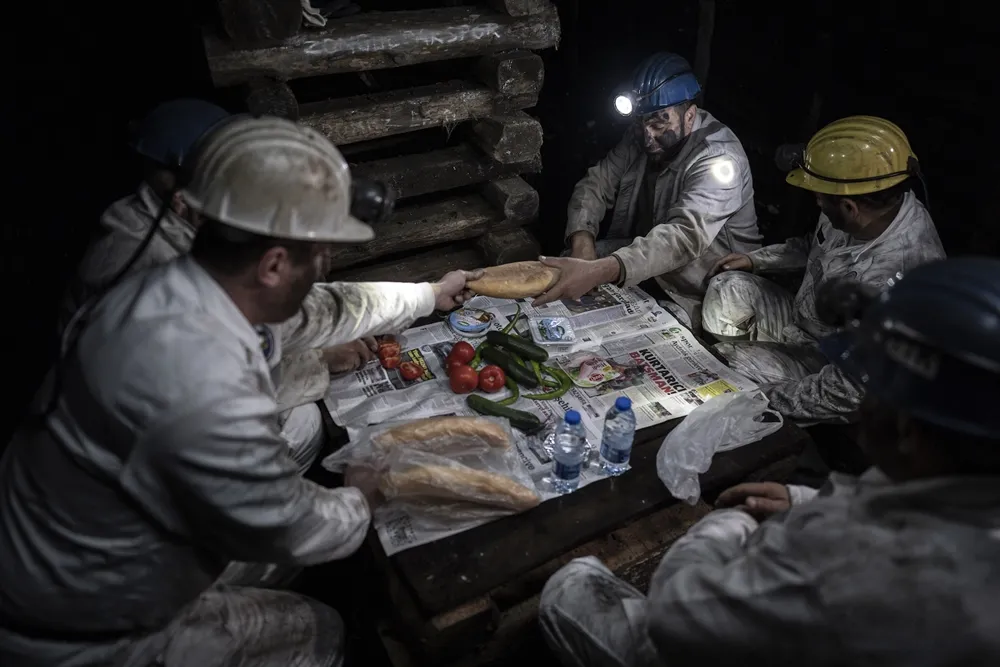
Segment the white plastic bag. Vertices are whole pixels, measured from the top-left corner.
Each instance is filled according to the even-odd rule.
[[[779,430],[783,424],[782,415],[768,408],[768,400],[760,391],[723,394],[710,399],[690,413],[681,423],[666,436],[657,455],[657,474],[673,496],[693,505],[700,499],[700,486],[698,475],[707,471],[715,453],[731,450],[756,441]],[[772,415],[776,420],[764,421],[764,415]]]

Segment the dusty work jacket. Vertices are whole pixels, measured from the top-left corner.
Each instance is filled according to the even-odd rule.
[[[329,387],[329,373],[318,349],[332,344],[329,327],[331,313],[325,307],[329,301],[322,293],[329,289],[323,284],[317,284],[304,303],[299,315],[280,325],[258,325],[257,329],[278,395],[278,403],[282,412],[321,399]],[[154,224],[161,202],[149,186],[143,183],[135,194],[117,201],[106,210],[101,218],[102,236],[87,249],[63,306],[61,320],[63,326],[86,301],[93,296],[124,267]],[[159,265],[187,253],[193,244],[195,229],[190,223],[170,211],[164,217],[156,234],[130,271],[136,272]]]
[[[705,110],[698,110],[692,132],[678,155],[661,170],[655,180],[651,222],[638,226],[633,224],[647,169],[647,156],[631,132],[577,184],[568,206],[567,237],[579,231],[588,231],[596,237],[607,209],[615,209],[608,238],[635,238],[631,245],[614,252],[625,268],[620,284],[631,286],[654,277],[667,294],[690,312],[704,297],[709,272],[717,260],[731,252],[747,253],[760,247],[761,237],[757,228],[752,177],[743,147],[734,133]]]
[[[9,444],[0,463],[0,661],[6,647],[32,645],[40,656],[63,641],[90,641],[92,651],[110,653],[122,640],[164,626],[180,608],[212,584],[229,561],[307,565],[344,557],[360,546],[369,525],[369,508],[360,492],[352,488],[327,489],[302,478],[279,434],[277,399],[257,333],[220,286],[188,255],[128,279],[100,301],[67,369],[57,409],[39,426],[24,426]],[[331,284],[316,292],[333,323],[330,344],[404,327],[415,318],[432,313],[435,297],[430,284],[361,283],[350,285]]]
[[[1000,664],[1000,494],[997,477],[931,479],[894,484],[875,469],[858,478],[834,475],[819,493],[793,486],[793,509],[758,524],[741,510],[723,510],[709,514],[671,547],[652,578],[647,604],[648,634],[666,664],[850,666],[854,667],[981,666]]]
[[[749,254],[755,272],[806,269],[803,281],[794,299],[793,320],[782,332],[780,342],[794,344],[817,345],[819,339],[832,333],[836,330],[819,319],[816,306],[816,289],[831,278],[853,279],[882,291],[908,271],[922,264],[945,257],[945,252],[929,212],[911,191],[905,194],[900,210],[891,224],[877,239],[866,241],[855,239],[848,233],[834,229],[826,216],[821,214],[816,228],[812,234],[762,248]],[[836,388],[850,382],[839,368],[832,364],[825,367],[817,374],[769,388],[768,394],[772,407],[787,415],[823,413],[819,407],[832,396],[852,395]]]

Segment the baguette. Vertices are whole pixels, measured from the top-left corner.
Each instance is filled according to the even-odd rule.
[[[508,433],[498,422],[479,417],[460,417],[450,416],[427,418],[393,427],[372,437],[372,445],[378,450],[385,452],[392,448],[403,446],[420,451],[439,453],[454,449],[455,445],[471,441],[471,444],[487,444],[491,447],[506,450],[513,446]]]
[[[537,297],[555,284],[558,280],[561,273],[559,269],[547,266],[538,261],[523,261],[486,268],[482,277],[468,282],[467,288],[477,293],[488,297],[513,299],[520,298]]]
[[[418,466],[401,471],[387,471],[380,477],[379,490],[389,499],[401,496],[419,496],[430,498],[465,501],[517,511],[529,509],[541,503],[537,492],[505,476],[466,467],[453,467],[437,465]]]

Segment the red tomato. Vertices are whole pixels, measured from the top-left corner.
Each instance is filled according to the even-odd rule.
[[[393,356],[398,356],[401,350],[399,344],[394,342],[387,342],[379,345],[378,351],[378,355],[380,359]]]
[[[395,355],[380,356],[380,362],[383,368],[391,370],[399,367],[401,363],[401,357],[397,354]]]
[[[475,357],[475,348],[469,343],[464,341],[460,341],[453,346],[448,356],[461,362],[467,364]]]
[[[445,369],[446,375],[451,376],[452,370],[457,367],[468,365],[454,358],[448,357],[445,363]]]
[[[493,393],[497,392],[504,387],[506,378],[503,369],[495,365],[487,365],[479,371],[479,388],[483,391],[489,393]]]
[[[467,365],[460,365],[453,368],[450,377],[450,386],[453,392],[460,394],[470,393],[475,390],[478,384],[478,375],[474,369]]]
[[[399,367],[399,371],[401,375],[405,380],[410,381],[417,379],[423,374],[423,370],[418,364],[411,362],[402,362]]]

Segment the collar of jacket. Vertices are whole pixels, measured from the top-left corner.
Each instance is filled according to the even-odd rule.
[[[172,209],[168,209],[166,214],[160,224],[160,229],[170,240],[176,246],[184,246],[183,251],[189,250],[196,231],[194,226],[188,221],[175,213]],[[162,201],[147,182],[143,181],[137,190],[137,194],[146,214],[150,219],[155,221],[163,204]]]
[[[177,259],[177,267],[190,282],[196,296],[200,310],[209,313],[217,319],[249,348],[259,353],[266,367],[258,333],[222,286],[189,254]]]

